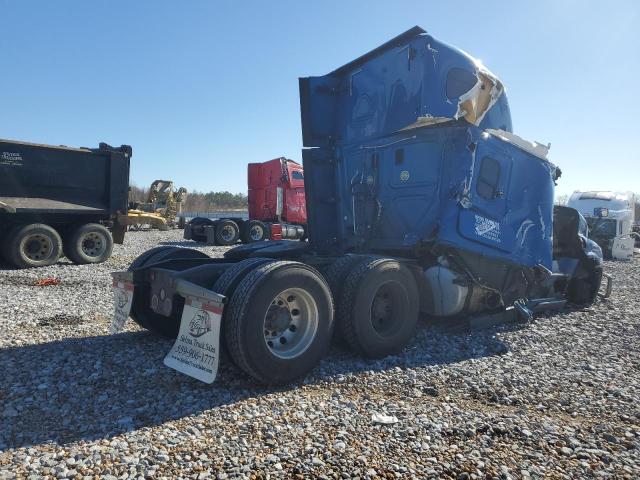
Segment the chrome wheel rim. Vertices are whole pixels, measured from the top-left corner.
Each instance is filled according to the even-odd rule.
[[[264,340],[270,352],[277,357],[283,359],[290,359],[300,356],[311,346],[318,330],[319,320],[318,308],[315,299],[307,291],[300,288],[290,288],[279,293],[271,302],[265,315],[263,324]]]
[[[106,240],[103,235],[97,232],[87,232],[80,238],[82,252],[89,257],[96,258],[102,256],[105,252],[107,248],[107,244]]]
[[[29,260],[34,261],[43,261],[51,257],[54,247],[51,238],[43,234],[36,233],[26,236],[21,243],[21,249]]]
[[[253,225],[249,230],[249,237],[254,241],[258,241],[262,239],[264,234],[264,231],[262,227],[258,225]]]
[[[226,242],[232,241],[234,239],[235,235],[235,230],[232,226],[228,225],[225,225],[221,230],[220,237]]]

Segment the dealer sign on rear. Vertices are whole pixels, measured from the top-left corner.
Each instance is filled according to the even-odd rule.
[[[164,360],[165,365],[206,383],[213,383],[216,377],[219,360],[219,338],[222,309],[217,304],[189,295],[185,300],[185,305],[182,315],[179,333],[175,343]]]

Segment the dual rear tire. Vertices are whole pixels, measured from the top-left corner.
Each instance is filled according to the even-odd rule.
[[[354,351],[368,357],[378,358],[399,352],[409,341],[415,331],[418,318],[418,288],[410,268],[395,259],[355,255],[340,258],[322,275],[310,266],[300,262],[262,258],[246,258],[227,268],[212,284],[211,289],[227,297],[221,325],[221,343],[235,365],[250,376],[264,384],[287,384],[307,374],[328,351],[334,328],[334,311],[339,334]],[[180,314],[167,317],[153,313],[149,306],[148,287],[136,286],[131,316],[140,326],[169,337],[175,337],[179,331]],[[129,269],[133,270],[180,255],[203,255],[195,250],[161,247],[138,258]]]
[[[2,248],[3,255],[7,261],[17,268],[45,267],[56,263],[62,254],[62,240],[60,235],[55,229],[48,225],[44,224],[15,225],[9,232],[3,243]]]
[[[213,220],[200,217],[191,220],[190,225],[194,227],[200,227],[211,226],[213,229],[213,239],[216,245],[225,246],[235,245],[240,240],[244,243],[252,243],[262,241],[269,237],[268,228],[266,224],[258,220],[250,220],[240,223],[230,219]],[[207,235],[195,233],[191,232],[191,239],[198,242],[207,243]]]
[[[340,290],[335,290],[337,334],[354,352],[370,358],[379,358],[398,353],[407,345],[415,333],[419,315],[419,293],[416,281],[410,269],[403,263],[391,258],[365,257],[348,271],[339,284]]]
[[[243,224],[242,232],[241,236],[243,243],[247,244],[262,241],[268,238],[267,228],[266,224],[258,220],[249,220]]]
[[[28,224],[14,226],[6,237],[2,247],[3,257],[17,268],[45,267],[55,264],[64,253],[71,261],[77,264],[87,264],[104,262],[110,257],[113,247],[113,237],[107,228],[99,224],[85,224],[76,227],[64,234],[64,241],[59,232],[51,226],[44,224]]]
[[[416,330],[419,310],[419,296],[416,281],[410,268],[395,259],[353,255],[340,258],[322,275],[306,264],[292,261],[281,261],[264,258],[248,258],[237,263],[218,278],[212,289],[227,297],[221,329],[227,351],[235,364],[246,373],[261,382],[268,384],[286,384],[307,374],[328,351],[334,331],[334,311],[337,336],[343,338],[354,351],[366,357],[378,358],[397,353],[409,342]]]
[[[113,239],[109,230],[101,224],[86,224],[74,228],[65,239],[63,250],[66,257],[74,263],[79,264],[92,264],[101,263],[107,260],[111,256],[113,248]]]
[[[329,287],[321,275],[310,266],[297,262],[276,260],[265,258],[249,258],[234,264],[217,277],[211,289],[226,296],[228,300],[224,310],[221,327],[221,341],[236,366],[260,382],[267,384],[282,384],[289,383],[304,375],[315,366],[326,353],[329,347],[333,328],[333,305]],[[130,317],[142,327],[165,337],[175,338],[179,332],[182,305],[176,302],[174,311],[170,317],[155,313],[150,307],[150,285],[136,285]],[[205,254],[195,250],[170,247],[159,247],[143,254],[130,265],[130,271],[148,267],[165,260],[180,258],[206,258]]]
[[[308,265],[291,261],[267,261],[247,272],[237,285],[225,309],[223,320],[224,341],[228,352],[236,365],[246,373],[262,383],[269,384],[284,384],[292,382],[308,373],[328,351],[333,329],[333,305],[329,287],[319,273]]]

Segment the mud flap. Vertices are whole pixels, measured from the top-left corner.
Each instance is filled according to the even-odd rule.
[[[129,317],[133,301],[134,289],[133,276],[132,272],[114,272],[112,275],[113,281],[112,285],[114,294],[114,315],[108,331],[112,334],[119,333],[123,328]]]
[[[185,298],[185,304],[182,314],[179,332],[173,347],[164,359],[164,364],[169,367],[203,382],[210,384],[214,382],[217,375],[219,360],[220,326],[225,297],[216,293],[181,279],[176,286],[178,293]]]
[[[114,243],[119,244],[123,244],[127,227],[127,225],[119,223],[120,222],[115,222],[111,230],[112,235]]]

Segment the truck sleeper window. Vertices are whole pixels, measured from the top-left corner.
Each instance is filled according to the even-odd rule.
[[[476,187],[477,194],[481,197],[488,200],[494,199],[497,191],[500,178],[500,165],[498,161],[490,157],[487,156],[483,158]]]

